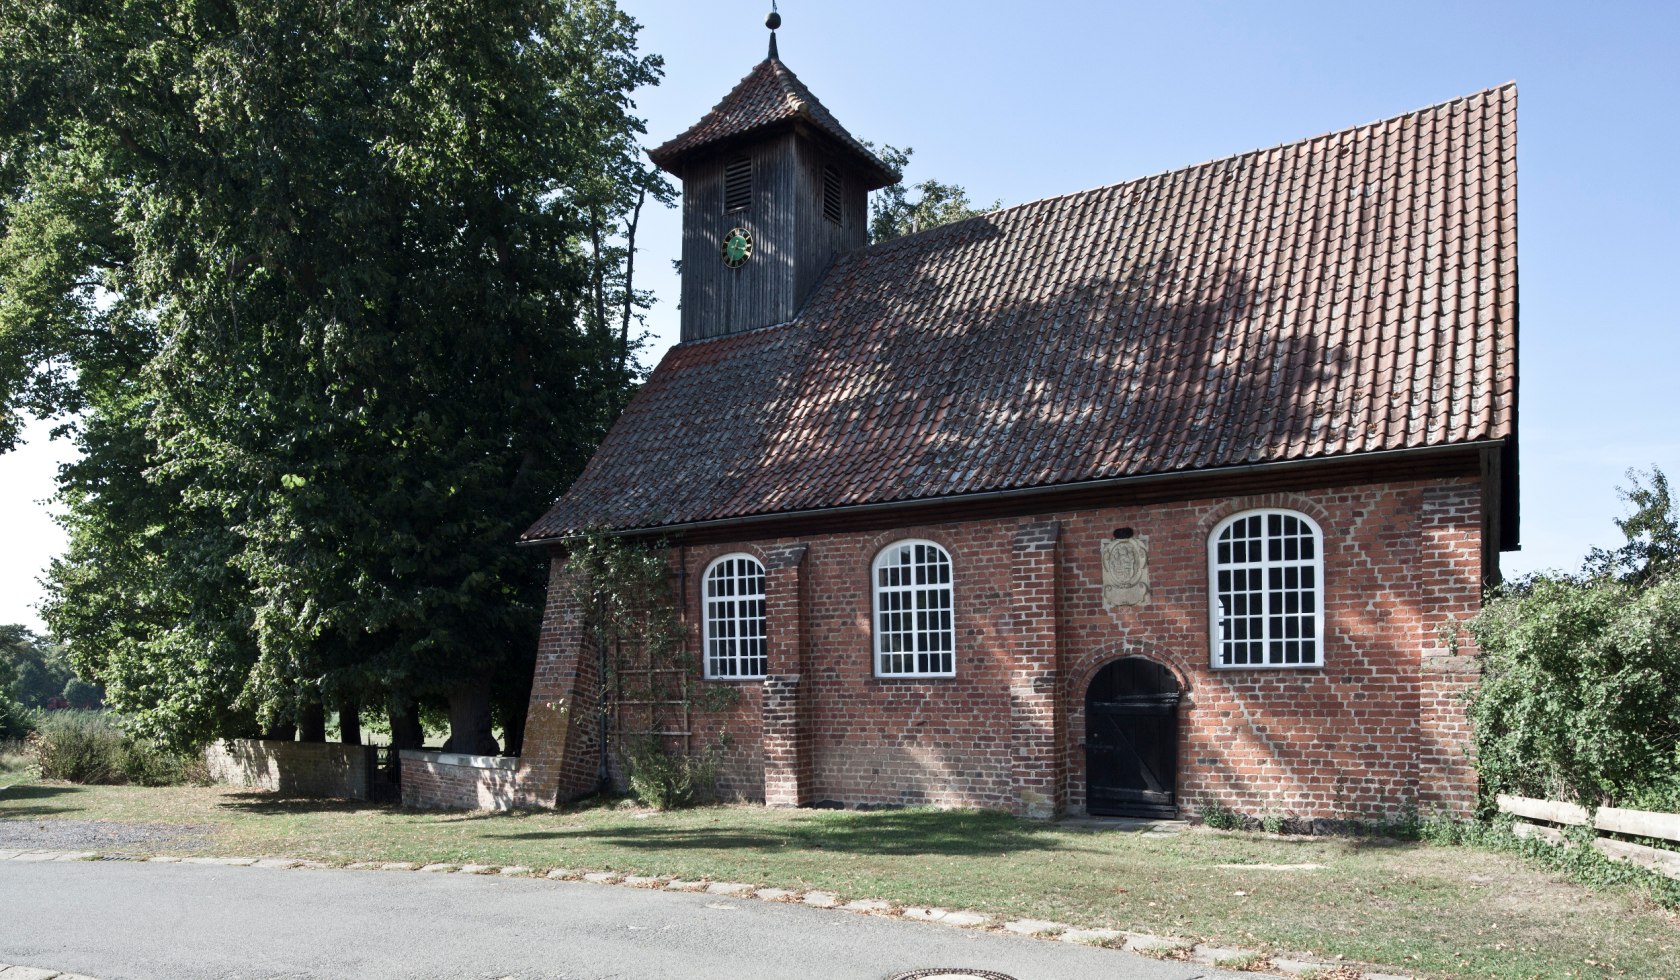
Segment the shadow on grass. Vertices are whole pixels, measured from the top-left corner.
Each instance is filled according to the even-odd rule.
[[[65,795],[81,793],[82,788],[75,786],[46,785],[31,783],[21,783],[0,788],[0,820],[27,818],[75,812],[83,808],[76,806],[18,805],[21,801],[46,800]]]
[[[226,794],[216,808],[242,813],[271,816],[314,814],[341,814],[357,812],[376,811],[394,814],[403,812],[400,804],[373,802],[363,800],[291,796],[266,792],[231,792]]]
[[[969,811],[908,811],[863,813],[850,812],[818,815],[761,830],[722,826],[716,827],[637,825],[484,834],[488,838],[524,841],[584,841],[646,851],[719,850],[782,852],[792,849],[842,854],[897,855],[995,856],[1018,850],[1074,850],[1048,826],[1032,825],[1003,814]]]

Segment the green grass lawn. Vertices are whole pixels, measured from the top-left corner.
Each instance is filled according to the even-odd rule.
[[[1155,932],[1276,952],[1297,951],[1397,967],[1428,977],[1548,978],[1618,976],[1680,980],[1680,930],[1675,917],[1629,889],[1589,891],[1507,853],[1360,838],[1308,838],[1193,830],[1170,836],[1059,827],[988,812],[917,810],[869,812],[795,811],[733,805],[659,814],[626,806],[515,814],[409,811],[339,802],[295,800],[218,788],[85,787],[16,777],[0,795],[0,819],[141,821],[206,826],[208,846],[196,853],[307,858],[335,862],[378,860],[562,867],[735,881],[1053,920],[1073,925]],[[1276,870],[1251,866],[1321,864],[1319,870]]]
[[[31,780],[32,758],[27,754],[22,741],[0,741],[0,788],[16,783]]]

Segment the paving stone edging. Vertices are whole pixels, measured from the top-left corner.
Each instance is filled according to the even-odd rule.
[[[0,980],[95,980],[91,977],[48,969],[0,963]]]
[[[1188,939],[1111,929],[1087,929],[1045,920],[1006,918],[976,911],[902,905],[887,900],[866,898],[846,900],[836,893],[815,890],[803,892],[708,879],[684,880],[671,876],[645,876],[567,868],[536,869],[531,867],[469,864],[364,861],[340,865],[317,861],[285,858],[209,857],[159,855],[142,858],[107,856],[91,851],[64,852],[33,849],[0,850],[0,861],[51,862],[126,860],[142,863],[169,863],[288,870],[333,869],[531,877],[779,902],[1014,934],[1034,938],[1110,948],[1160,958],[1181,959],[1216,967],[1286,976],[1301,976],[1338,970],[1355,970],[1363,980],[1414,980],[1410,975],[1376,971],[1357,964],[1319,959],[1305,954],[1266,954],[1261,951],[1196,943]],[[0,964],[0,980],[92,980],[78,975]]]

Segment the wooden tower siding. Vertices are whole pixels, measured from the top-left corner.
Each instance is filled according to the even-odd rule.
[[[867,244],[867,196],[863,181],[841,156],[830,152],[803,131],[785,132],[693,161],[683,166],[684,230],[682,257],[681,340],[687,342],[750,330],[791,320],[835,257]],[[724,212],[725,168],[744,155],[753,161],[753,197],[746,211]],[[727,268],[720,255],[724,236],[736,226],[744,228],[753,236],[753,256],[739,268]],[[834,166],[841,175],[841,221],[837,224],[823,216],[823,167]]]

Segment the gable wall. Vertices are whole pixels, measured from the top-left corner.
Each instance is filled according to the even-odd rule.
[[[699,580],[712,559],[738,550],[757,555],[769,569],[770,682],[724,682],[740,693],[731,709],[696,718],[694,747],[722,743],[725,793],[777,803],[932,804],[1006,808],[1039,816],[1084,807],[1084,695],[1095,672],[1119,656],[1140,655],[1165,663],[1181,680],[1178,803],[1186,811],[1211,800],[1244,812],[1339,820],[1397,814],[1409,808],[1468,813],[1476,788],[1466,754],[1470,735],[1458,697],[1476,678],[1471,649],[1446,650],[1437,627],[1479,609],[1482,561],[1482,488],[1474,478],[1379,483],[1346,488],[1071,510],[1037,515],[710,544],[671,550],[682,577],[692,649],[699,651]],[[1307,512],[1324,529],[1327,638],[1322,669],[1217,671],[1209,667],[1207,537],[1220,518],[1261,505]],[[871,561],[881,547],[912,536],[944,544],[954,559],[958,676],[953,679],[880,679],[873,677],[869,581]],[[1103,608],[1099,546],[1123,526],[1148,539],[1151,593],[1142,606]],[[527,738],[531,765],[557,767]],[[532,704],[554,700],[538,686]]]

